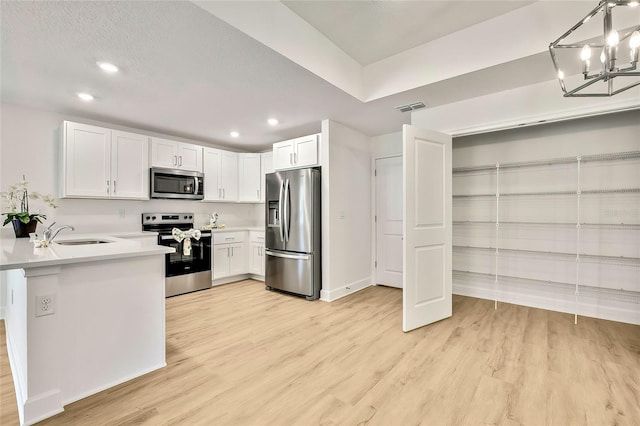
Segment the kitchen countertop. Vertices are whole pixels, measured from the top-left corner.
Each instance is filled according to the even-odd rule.
[[[3,238],[0,242],[0,270],[22,269],[106,260],[144,256],[159,255],[176,252],[174,248],[156,245],[143,245],[139,242],[102,233],[93,233],[89,234],[77,234],[60,236],[48,247],[35,249],[33,243],[26,238]],[[83,239],[100,239],[110,241],[110,243],[81,245],[61,245],[57,242]],[[115,235],[125,235],[133,233],[115,233]],[[150,236],[156,233],[147,233],[141,236]]]

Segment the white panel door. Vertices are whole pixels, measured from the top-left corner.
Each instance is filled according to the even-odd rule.
[[[220,184],[222,191],[222,201],[231,201],[233,202],[238,201],[238,154],[234,152],[221,151],[220,176]]]
[[[261,169],[261,154],[248,154],[242,153],[238,155],[239,172],[238,175],[239,187],[238,200],[242,202],[260,202],[260,197],[262,176]]]
[[[376,283],[395,287],[402,289],[403,267],[403,200],[402,155],[397,157],[385,158],[376,160],[376,262]]]
[[[148,156],[149,148],[147,136],[124,132],[112,130],[111,147],[111,170],[112,188],[111,195],[116,198],[137,199],[149,199],[149,171]]]
[[[174,168],[178,167],[178,143],[174,141],[152,137],[151,140],[151,156],[150,163],[152,167]]]
[[[64,141],[64,178],[63,197],[81,197],[106,198],[110,196],[111,190],[110,166],[111,160],[110,148],[111,144],[111,130],[99,127],[69,122],[65,122]]]
[[[222,194],[220,178],[220,170],[222,155],[222,151],[217,149],[205,148],[203,154],[204,187],[204,201],[218,201],[222,199]]]
[[[189,170],[193,171],[202,172],[203,170],[202,159],[202,155],[203,147],[196,145],[183,143],[179,143],[178,148],[178,168],[185,170]]]
[[[451,136],[418,128],[414,126],[404,125],[403,129],[404,239],[403,328],[405,332],[452,316],[452,203]]]
[[[303,167],[317,165],[318,163],[318,135],[315,134],[295,139],[294,155],[293,162],[296,167]]]
[[[286,169],[294,167],[293,157],[294,149],[294,140],[290,140],[288,141],[279,142],[273,144],[273,164],[275,170],[279,170]]]

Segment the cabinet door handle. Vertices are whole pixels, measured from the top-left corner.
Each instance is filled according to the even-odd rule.
[[[222,189],[218,188],[218,197],[220,200],[221,196],[221,190]]]
[[[108,196],[110,192],[110,182],[108,179],[106,182],[106,192]]]
[[[289,157],[290,163],[290,165],[293,165],[293,159],[292,161],[293,155],[293,153],[290,153],[290,159]]]
[[[297,153],[294,152],[293,155],[294,160],[294,164],[297,164]]]
[[[230,249],[231,248],[227,247],[227,257],[230,257]]]
[[[174,157],[173,165],[176,166],[178,165],[178,159],[177,155],[172,156]]]
[[[179,159],[179,163],[178,166],[182,166],[182,156],[179,156],[178,159]]]
[[[222,190],[223,191],[222,194],[223,194],[222,198],[225,199],[226,199],[226,191],[224,187]]]
[[[113,194],[115,195],[117,191],[116,188],[116,182],[114,179],[113,184]]]
[[[234,254],[234,247],[231,247],[231,255],[233,258]]]

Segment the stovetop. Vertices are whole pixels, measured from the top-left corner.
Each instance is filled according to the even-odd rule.
[[[194,227],[194,213],[142,213],[142,227],[144,231],[155,231],[161,233],[170,233],[173,228],[178,228],[182,230],[187,230]]]

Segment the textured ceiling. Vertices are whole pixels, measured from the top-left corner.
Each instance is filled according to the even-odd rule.
[[[282,1],[285,5],[313,26],[361,65],[367,65],[494,17],[533,3],[532,1],[515,1],[341,1],[337,2],[317,1]]]

